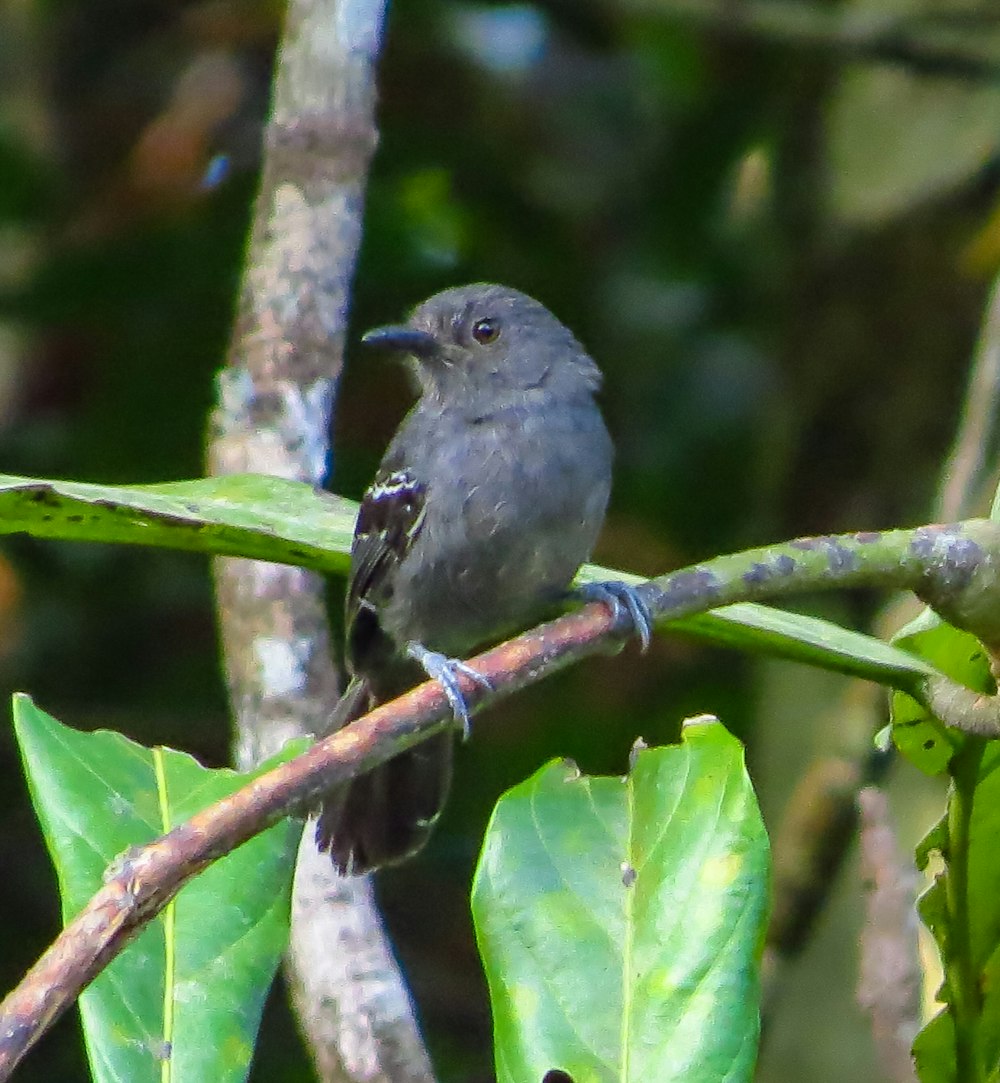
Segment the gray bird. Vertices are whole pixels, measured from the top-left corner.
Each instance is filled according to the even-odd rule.
[[[326,729],[330,733],[430,676],[439,680],[466,731],[469,721],[455,675],[458,669],[483,680],[457,660],[538,622],[564,597],[578,568],[589,557],[604,518],[611,482],[612,444],[594,397],[601,384],[600,371],[572,334],[543,305],[523,293],[499,285],[477,284],[442,291],[416,308],[405,325],[378,328],[363,337],[366,344],[409,354],[420,396],[389,445],[373,483],[364,496],[356,524],[346,602],[346,664],[352,678]],[[318,816],[317,842],[343,874],[358,874],[405,859],[423,847],[447,798],[452,770],[452,735],[444,732],[327,794]],[[586,596],[627,608],[645,646],[649,633],[649,613],[625,585],[613,583],[592,588]]]

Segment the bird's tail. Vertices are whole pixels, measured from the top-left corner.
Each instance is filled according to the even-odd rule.
[[[447,799],[452,775],[453,737],[449,731],[423,741],[367,773],[334,788],[324,799],[317,816],[316,839],[320,850],[327,851],[341,875],[360,875],[409,858],[425,845]],[[370,710],[376,704],[364,678],[354,677],[332,715],[327,732],[333,732]]]

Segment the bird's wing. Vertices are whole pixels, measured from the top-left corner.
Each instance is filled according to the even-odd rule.
[[[391,594],[396,569],[405,558],[422,526],[425,508],[426,485],[406,468],[383,468],[363,497],[355,529],[346,603],[346,623],[349,660],[354,671],[365,670],[364,657],[370,653],[379,634],[377,615],[380,602]]]
[[[380,624],[379,608],[391,595],[396,573],[422,527],[427,487],[408,471],[397,467],[390,458],[363,498],[356,525],[347,598],[347,661],[354,676],[327,728],[328,733],[356,719],[384,699],[404,691],[421,679],[420,667],[406,657]],[[445,801],[451,779],[452,737],[446,733],[438,734],[363,775],[341,785],[325,795],[317,818],[316,837],[320,850],[328,851],[341,874],[357,874],[404,859],[423,847]]]

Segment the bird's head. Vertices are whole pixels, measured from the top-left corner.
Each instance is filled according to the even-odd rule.
[[[422,395],[430,396],[447,406],[460,405],[475,409],[521,403],[526,397],[559,400],[594,394],[602,382],[598,368],[569,330],[540,303],[515,289],[493,284],[475,284],[442,291],[416,307],[405,324],[381,327],[368,332],[361,340],[367,345],[401,351],[410,356]]]

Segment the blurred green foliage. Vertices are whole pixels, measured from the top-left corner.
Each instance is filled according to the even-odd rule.
[[[906,524],[925,519],[956,417],[987,283],[1000,258],[995,212],[1000,111],[995,94],[955,67],[878,62],[829,43],[759,32],[672,14],[670,0],[539,0],[535,4],[402,0],[393,5],[381,69],[381,143],[371,179],[353,315],[357,330],[390,319],[442,286],[478,279],[505,281],[541,298],[585,341],[606,372],[605,407],[619,448],[614,506],[597,560],[649,573],[731,549],[801,533]],[[157,0],[149,4],[80,0],[0,9],[0,467],[5,472],[109,482],[155,482],[200,474],[206,416],[236,294],[281,11],[269,0]],[[495,796],[553,755],[573,755],[588,772],[621,772],[634,736],[667,740],[684,714],[710,710],[747,739],[760,778],[775,777],[765,752],[780,741],[757,722],[762,687],[778,702],[774,672],[739,657],[667,639],[641,660],[633,650],[548,682],[506,704],[460,753],[456,796],[427,856],[384,877],[382,897],[444,1080],[490,1080],[487,1005],[467,912],[470,867]],[[75,726],[104,725],[225,763],[229,733],[206,562],[184,555],[5,540],[0,559],[0,689],[26,691]],[[57,928],[59,902],[8,730],[0,740],[1,983],[10,988]],[[818,985],[842,1007],[801,996],[795,1042],[779,1015],[762,1079],[878,1079],[848,984],[827,979],[851,961],[842,938]],[[357,497],[407,403],[406,383],[392,366],[351,354],[338,406],[333,489]],[[255,1078],[276,1081],[309,1077],[279,995],[268,1015]],[[71,1018],[30,1056],[19,1079],[84,1079],[81,1044]],[[797,741],[829,694],[793,670]],[[874,607],[868,598],[827,602],[827,612],[860,626]],[[880,1],[842,8],[881,13]]]

